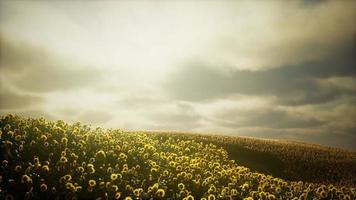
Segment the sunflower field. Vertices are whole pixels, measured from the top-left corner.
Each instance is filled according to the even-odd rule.
[[[356,152],[348,150],[297,141],[265,139],[246,137],[206,134],[201,134],[186,132],[157,132],[148,132],[163,137],[170,137],[188,140],[193,140],[205,143],[211,143],[224,148],[228,153],[230,159],[237,160],[238,163],[251,169],[278,177],[282,177],[289,180],[324,183],[345,186],[356,186]]]
[[[204,200],[227,199],[302,199],[356,199],[356,188],[352,185],[338,185],[297,181],[290,181],[256,172],[245,167],[229,157],[229,153],[223,147],[208,141],[196,140],[193,136],[189,138],[143,132],[128,132],[117,129],[110,129],[94,128],[78,123],[68,124],[60,120],[55,122],[42,119],[23,118],[13,115],[7,115],[0,118],[0,148],[1,152],[0,185],[0,199],[95,199],[99,200],[114,199],[172,199],[187,200],[200,199]],[[330,172],[325,172],[326,177]]]

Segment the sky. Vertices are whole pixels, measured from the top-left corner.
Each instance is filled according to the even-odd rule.
[[[299,140],[348,149],[356,150],[356,27],[356,1],[255,1],[74,1],[0,1],[0,114],[12,113],[27,117],[44,117],[51,120],[63,119],[68,122],[80,122],[108,128],[119,128],[129,130],[169,130],[281,139]]]

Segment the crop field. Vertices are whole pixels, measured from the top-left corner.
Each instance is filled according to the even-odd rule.
[[[179,199],[186,200],[201,199],[205,200],[230,199],[356,199],[356,153],[349,151],[292,141],[279,141],[227,136],[205,135],[188,133],[136,132],[113,129],[92,128],[80,123],[69,124],[62,121],[48,121],[42,118],[36,119],[7,115],[0,118],[1,139],[0,199],[106,199]]]
[[[355,185],[356,181],[356,154],[355,152],[297,141],[261,139],[243,137],[215,135],[205,135],[179,132],[171,133],[150,132],[156,134],[162,137],[175,137],[215,144],[222,147],[228,152],[229,158],[237,161],[238,163],[251,169],[278,177],[282,177],[288,180],[313,182],[317,182],[326,184],[347,185]]]

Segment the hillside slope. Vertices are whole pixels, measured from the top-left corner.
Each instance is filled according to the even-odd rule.
[[[354,186],[338,186],[298,181],[288,181],[268,175],[252,171],[229,157],[229,153],[223,148],[212,143],[209,138],[203,141],[196,138],[189,139],[184,136],[165,134],[153,134],[142,132],[127,132],[120,130],[91,129],[89,126],[78,123],[68,124],[62,121],[53,122],[42,119],[26,119],[15,116],[9,115],[0,118],[1,140],[0,199],[146,199],[182,199],[186,200],[201,199],[352,199],[356,197]]]
[[[327,184],[345,185],[356,186],[356,152],[297,141],[279,140],[271,140],[245,137],[231,136],[198,134],[194,133],[174,132],[149,132],[164,137],[174,137],[188,139],[192,139],[207,143],[211,143],[223,147],[228,153],[230,159],[236,160],[238,164],[248,167],[253,170],[290,180],[299,181],[315,182]]]

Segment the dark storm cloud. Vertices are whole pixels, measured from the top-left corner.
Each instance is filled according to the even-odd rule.
[[[1,38],[0,64],[0,68],[2,75],[7,77],[8,81],[5,83],[15,86],[24,91],[39,92],[49,92],[61,90],[69,90],[88,87],[96,84],[101,79],[103,74],[98,70],[94,69],[68,65],[64,64],[59,58],[44,49],[24,43],[18,43]]]
[[[311,62],[307,62],[299,65],[294,65],[281,67],[263,71],[241,71],[243,70],[232,71],[228,74],[221,72],[213,67],[202,64],[191,64],[182,68],[168,78],[164,87],[172,97],[184,100],[197,101],[220,97],[227,94],[236,93],[252,95],[277,95],[280,99],[280,103],[296,105],[303,104],[312,104],[328,102],[341,95],[355,95],[355,92],[345,91],[336,88],[332,90],[324,88],[318,84],[317,79],[336,77],[349,77],[356,78],[356,64],[354,56],[353,58],[354,48],[348,47],[349,51],[340,50],[335,52],[334,56]]]
[[[21,109],[34,105],[42,104],[43,100],[41,97],[32,95],[24,94],[20,94],[9,91],[11,90],[1,89],[0,92],[0,108],[1,110],[5,109]]]

